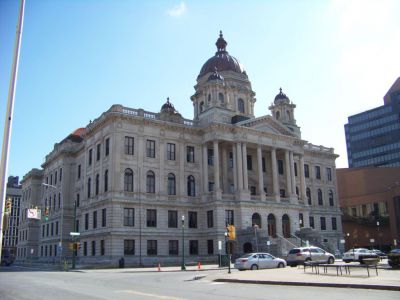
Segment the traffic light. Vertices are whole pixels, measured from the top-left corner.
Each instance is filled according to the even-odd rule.
[[[236,235],[235,226],[233,225],[229,225],[226,227],[227,231],[227,236],[229,240],[234,240],[236,239]]]
[[[78,251],[80,248],[81,250],[81,244],[82,243],[78,242],[76,243]]]
[[[44,217],[45,221],[48,221],[49,217],[49,210],[47,206],[45,209]]]

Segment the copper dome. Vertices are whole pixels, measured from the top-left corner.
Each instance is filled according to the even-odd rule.
[[[223,37],[222,31],[220,31],[219,37],[216,43],[217,51],[214,56],[207,60],[207,61],[202,67],[198,77],[201,77],[210,72],[214,72],[216,68],[219,71],[233,71],[239,73],[244,73],[244,68],[236,58],[228,54],[226,47],[227,43]]]

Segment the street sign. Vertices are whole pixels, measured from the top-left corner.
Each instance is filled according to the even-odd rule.
[[[80,236],[80,233],[78,232],[70,232],[70,235],[73,236]]]
[[[343,240],[342,238],[340,241],[341,244],[344,244],[345,242],[344,238]]]
[[[222,250],[222,242],[220,241],[218,241],[218,250]]]
[[[267,246],[270,246],[271,244],[271,242],[269,241],[267,241]]]
[[[374,239],[370,239],[370,243],[374,243],[376,241]]]

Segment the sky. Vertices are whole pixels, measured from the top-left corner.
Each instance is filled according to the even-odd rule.
[[[25,13],[8,168],[8,175],[22,177],[33,168],[40,168],[47,154],[52,151],[55,143],[59,142],[76,129],[85,126],[115,104],[158,112],[168,97],[184,118],[193,119],[193,107],[190,99],[201,67],[216,51],[215,43],[221,29],[228,44],[226,50],[243,64],[256,94],[255,117],[270,114],[269,107],[280,88],[296,104],[295,117],[302,131],[302,138],[314,144],[334,148],[339,157],[336,161],[337,168],[348,167],[344,130],[348,116],[382,105],[384,95],[400,74],[400,17],[400,0],[324,0],[204,1],[62,0],[26,0]],[[18,0],[0,0],[0,126],[3,133],[19,4]]]

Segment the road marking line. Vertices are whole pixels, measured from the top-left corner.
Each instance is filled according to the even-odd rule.
[[[167,296],[154,294],[146,293],[138,291],[130,290],[122,290],[116,292],[121,292],[135,295],[151,297],[160,299],[177,300],[184,300],[186,299],[182,298]]]

